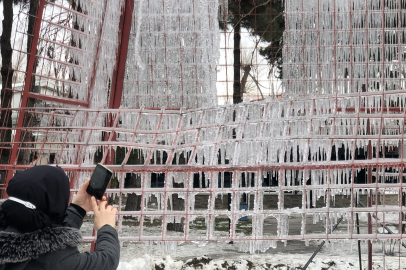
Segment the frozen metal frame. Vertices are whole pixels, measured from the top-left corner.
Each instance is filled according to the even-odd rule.
[[[101,161],[113,170],[120,186],[107,189],[107,194],[112,197],[118,196],[119,219],[130,216],[138,220],[139,224],[130,234],[124,235],[121,221],[118,227],[120,241],[147,241],[178,242],[207,240],[251,243],[246,251],[262,250],[275,245],[276,241],[299,240],[303,241],[368,240],[368,267],[372,267],[372,240],[388,241],[392,239],[404,241],[404,175],[404,136],[406,116],[406,90],[363,92],[318,96],[306,95],[277,99],[270,99],[256,103],[246,103],[208,108],[183,109],[175,108],[120,108],[134,6],[134,0],[125,0],[118,30],[119,42],[111,84],[108,108],[91,108],[89,104],[97,69],[99,57],[95,57],[93,65],[89,91],[86,100],[30,92],[34,66],[37,57],[43,57],[37,51],[45,5],[59,5],[45,0],[41,0],[37,17],[20,107],[9,110],[19,112],[9,164],[0,164],[0,170],[8,170],[6,185],[15,171],[22,170],[35,165],[34,161],[17,164],[18,153],[22,151],[35,152],[41,157],[55,151],[58,165],[71,176],[71,190],[74,195],[81,181],[90,174],[95,166],[83,163],[90,148],[102,148]],[[289,141],[303,141],[307,146],[314,142],[322,144],[326,140],[331,150],[337,141],[349,144],[349,159],[332,161],[331,157],[307,160],[303,158],[311,154],[308,149],[297,159],[290,162],[283,155],[292,149]],[[247,152],[237,153],[243,144],[267,147],[268,142],[283,147],[269,146],[268,150],[279,149],[280,158],[271,160],[271,153],[256,152],[249,158],[243,158]],[[398,232],[391,234],[378,233],[379,222],[385,225],[385,215],[388,211],[398,216]],[[322,217],[325,221],[325,232],[316,235],[306,233],[306,217]],[[140,211],[122,211],[125,195],[134,193],[141,196]],[[302,216],[302,233],[291,236],[286,230],[291,213]],[[235,231],[240,218],[250,215],[252,230],[251,235],[241,235]],[[216,234],[216,218],[223,216],[230,217],[231,228],[228,234]],[[42,119],[54,119],[43,126],[24,126],[24,115],[28,112]],[[198,217],[205,217],[206,231],[204,236],[191,235],[191,224]],[[158,234],[152,236],[144,231],[145,218],[150,220],[158,218],[162,225]],[[263,236],[264,219],[274,217],[277,221],[277,235]],[[367,213],[367,231],[357,235],[354,215],[359,213]],[[176,217],[183,220],[184,232],[179,234],[168,234],[167,224]],[[296,209],[286,208],[288,193],[301,192],[301,207]],[[141,176],[141,186],[136,188],[124,187],[126,173]],[[217,197],[231,193],[232,200],[230,209],[216,209]],[[165,173],[165,185],[160,188],[151,188],[151,174]],[[265,194],[277,194],[277,203],[275,209],[264,209],[263,201]],[[347,224],[347,233],[333,234],[331,228],[341,216]],[[335,207],[330,200],[339,194],[346,194],[350,201],[346,207]],[[207,210],[195,209],[195,198],[204,192],[208,194]],[[50,101],[51,107],[27,107],[28,98]],[[144,152],[144,161],[140,164],[130,163],[133,148]],[[398,158],[386,158],[382,148],[395,146],[397,140]],[[173,210],[171,200],[174,193],[183,199],[184,210]],[[205,173],[208,183],[205,187],[193,185],[194,175]],[[251,208],[240,210],[240,196],[253,196]],[[223,159],[222,148],[227,144],[236,149],[232,156],[228,156],[228,164]],[[263,185],[266,173],[277,174],[277,185]],[[309,194],[326,193],[320,197],[325,198],[325,207],[313,207],[317,202]],[[117,148],[125,149],[125,156],[121,164],[115,164],[114,158]],[[391,106],[383,105],[387,96],[395,94],[399,97],[398,104]],[[307,182],[310,173],[316,174],[319,170],[325,174],[318,183]],[[219,176],[226,172],[231,174],[231,187],[224,187]],[[397,205],[385,205],[385,194],[397,194]],[[357,183],[356,171],[365,169],[367,177],[365,183]],[[253,185],[243,184],[241,176],[245,173],[254,175]],[[366,207],[361,209],[355,200],[361,198],[363,192],[367,192]],[[380,101],[382,105],[378,107],[365,106],[367,100],[372,97]],[[38,134],[35,140],[29,143],[24,142],[24,132]],[[367,159],[356,159],[355,153],[360,148],[366,149]],[[87,126],[74,126],[82,114],[87,115]],[[280,134],[270,134],[270,126],[280,124]],[[303,125],[309,129],[303,134],[297,135],[293,130]],[[151,118],[157,119],[148,129],[141,123]],[[159,202],[157,208],[151,207],[150,200],[153,196]],[[298,172],[296,181],[288,182],[293,170]],[[183,187],[173,187],[173,180],[183,180]],[[163,125],[166,118],[171,118],[173,125],[169,128]],[[94,133],[104,134],[103,138],[96,140],[90,139]],[[61,157],[73,154],[71,162],[67,162]],[[94,235],[85,235],[84,240],[95,241]],[[344,179],[336,176],[341,173],[348,173],[349,177]],[[187,159],[182,163],[176,162],[181,154]],[[397,30],[399,35],[405,30],[399,24]],[[124,124],[126,117],[132,117],[134,121]],[[75,65],[63,59],[55,60],[70,65]],[[100,28],[98,46],[103,42]],[[399,59],[399,70],[403,69],[403,60]],[[49,74],[40,76],[50,79],[56,79]],[[300,52],[305,55],[304,40]],[[368,142],[359,148],[356,142]],[[72,13],[88,16],[74,9]],[[397,48],[404,48],[399,38]],[[338,77],[333,77],[334,85],[338,84]],[[373,214],[384,220],[373,220]],[[199,155],[211,158],[203,161]],[[286,84],[288,88],[291,82],[288,77]],[[321,49],[319,36],[318,46],[319,54]],[[399,86],[405,78],[399,77]],[[330,105],[322,107],[323,100]],[[167,156],[166,161],[162,158],[164,151]],[[333,64],[337,71],[337,58]],[[320,74],[318,84],[323,84]],[[404,14],[398,9],[399,18]],[[147,143],[139,138],[148,138]],[[325,126],[313,124],[323,122]],[[354,65],[352,56],[350,66]],[[301,66],[306,69],[304,61]],[[306,28],[300,31],[305,34]],[[107,0],[103,7],[107,8]]]

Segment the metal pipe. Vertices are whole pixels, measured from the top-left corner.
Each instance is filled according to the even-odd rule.
[[[330,168],[339,169],[349,168],[353,167],[358,168],[365,168],[378,165],[381,167],[397,167],[401,166],[403,162],[395,159],[391,160],[387,159],[388,160],[382,160],[378,163],[374,160],[367,161],[363,160],[355,161],[352,165],[344,162],[334,162],[329,163],[325,162],[305,163],[275,164],[263,165],[240,165],[240,166],[229,164],[224,164],[216,166],[208,165],[178,165],[174,166],[158,165],[134,165],[112,166],[110,167],[116,171],[121,171],[130,169],[136,171],[152,170],[153,171],[175,171],[179,172],[192,170],[199,171],[235,171],[233,170],[242,171],[254,171],[261,170],[265,171],[270,170],[303,170],[303,168],[312,169],[326,169]],[[7,167],[19,167],[23,168],[25,166],[15,165],[0,165],[0,168]],[[351,188],[351,185],[343,184],[339,185],[333,185],[333,187],[346,187]],[[386,184],[381,187],[398,187],[401,185]],[[356,186],[362,186],[374,188],[376,187],[373,185],[366,185],[364,184]],[[128,144],[120,142],[116,145],[125,146]],[[65,168],[72,169],[72,165],[65,165]],[[142,148],[152,148],[151,146],[149,147],[139,147]],[[166,148],[156,147],[159,149],[164,149]],[[83,168],[87,168],[84,164]],[[323,186],[319,187],[323,189]]]
[[[362,270],[362,266],[361,249],[361,242],[362,241],[358,240],[358,250],[359,260],[359,264],[360,270]],[[359,216],[357,212],[356,214],[356,220],[357,232],[358,236],[360,233],[359,220]],[[359,199],[358,195],[355,199],[355,206],[359,205],[358,204]]]
[[[361,242],[362,241],[358,240],[358,248],[359,260],[359,264],[360,270],[362,270],[362,266],[361,251]],[[356,214],[356,219],[357,229],[357,233],[360,234],[359,225],[359,217],[357,212]]]
[[[321,249],[325,243],[325,240],[323,240],[319,245],[315,252],[312,255],[305,265],[302,269],[302,270],[306,270],[309,265],[317,254]],[[343,216],[340,217],[340,218],[333,228],[331,232],[331,233],[336,229],[339,224],[343,219]]]
[[[372,270],[372,242],[373,241],[369,240],[367,245],[368,247],[368,270]],[[368,141],[367,152],[367,157],[370,161],[373,157],[371,140]],[[372,224],[371,215],[372,214],[368,213],[368,234],[371,235],[372,233]],[[368,207],[372,207],[372,192],[371,188],[368,192],[367,203]],[[368,177],[367,182],[368,184],[372,184],[372,167],[368,167]],[[369,136],[370,132],[370,119],[368,119],[367,124],[367,133]]]

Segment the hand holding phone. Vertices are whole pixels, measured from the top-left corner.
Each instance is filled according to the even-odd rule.
[[[105,225],[109,225],[115,228],[116,222],[116,217],[118,210],[112,206],[111,205],[107,205],[107,201],[105,201],[97,202],[95,198],[91,197],[91,201],[94,214],[94,229],[97,231],[102,227]]]
[[[100,164],[97,164],[95,169],[91,177],[90,182],[86,190],[86,192],[90,195],[95,197],[96,199],[101,200],[111,179],[112,175],[112,171]]]

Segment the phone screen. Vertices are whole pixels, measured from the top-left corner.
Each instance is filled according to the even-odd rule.
[[[101,200],[104,194],[110,180],[112,176],[112,172],[111,171],[100,164],[97,164],[90,181],[89,185],[87,189],[87,193],[95,197],[96,199]]]

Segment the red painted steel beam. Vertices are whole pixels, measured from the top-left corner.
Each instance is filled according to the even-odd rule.
[[[124,82],[126,62],[128,53],[128,48],[130,36],[132,21],[132,15],[134,7],[134,0],[126,0],[123,12],[120,19],[119,39],[119,43],[117,57],[117,61],[112,80],[111,91],[109,106],[110,109],[118,109],[120,106],[123,88]]]
[[[72,99],[70,98],[66,98],[55,96],[39,94],[40,93],[29,92],[28,95],[28,97],[44,100],[60,103],[65,104],[72,105],[88,107],[88,103],[84,101]]]
[[[132,15],[134,8],[134,0],[126,0],[123,9],[120,19],[119,28],[119,44],[116,57],[117,61],[113,74],[110,95],[109,105],[109,109],[116,109],[120,108],[121,101],[123,90],[126,64],[128,53],[128,48],[130,37],[132,21]],[[106,164],[113,164],[114,150],[112,150],[107,154]],[[116,134],[117,133],[113,132],[109,135],[113,137],[106,137],[105,141],[116,141]],[[110,114],[107,120],[107,127],[113,127],[113,120]]]
[[[359,110],[359,112],[371,113],[382,112],[394,112],[403,113],[405,110],[405,108],[397,107],[388,107],[374,108],[360,107]],[[350,108],[345,108],[345,113],[346,112],[356,112],[356,108],[352,107]],[[337,111],[340,112],[344,111],[340,106],[338,109],[337,107]]]
[[[368,117],[381,118],[381,112],[396,112],[400,114],[384,114],[382,118],[403,118],[406,111],[406,108],[396,107],[383,107],[380,109],[361,107],[357,112],[364,112],[365,114],[359,116],[362,117]],[[88,112],[93,112],[97,111],[102,112],[111,112],[112,108],[88,108],[84,107],[79,110]],[[166,107],[163,112],[165,114],[179,114],[181,109],[182,108],[176,108]],[[152,108],[147,107],[142,109],[142,113],[160,113],[162,110],[162,108]],[[69,104],[70,101],[65,102],[65,99],[56,97],[47,96],[50,101],[54,101],[66,104]],[[138,112],[141,110],[138,108],[120,108],[120,112],[124,113],[127,112]],[[207,110],[200,108],[183,108],[182,112],[185,113]],[[42,98],[44,96],[36,93],[30,92],[29,97]],[[330,109],[329,114],[321,114],[319,115],[315,114],[314,117],[322,117],[320,116],[332,117],[333,115]],[[355,113],[356,109],[352,107],[345,108],[345,112]],[[77,108],[55,108],[56,111],[58,109],[66,111],[78,110]],[[76,101],[72,99],[76,103],[72,103],[72,105],[79,105],[88,104],[84,101]],[[344,116],[350,118],[356,115],[338,114],[337,116]],[[340,106],[335,110],[338,112],[344,111]],[[301,117],[291,117],[292,120],[304,118],[302,115]],[[379,112],[379,115],[368,115],[371,113],[376,113]],[[281,118],[280,121],[282,121],[287,118]],[[18,108],[13,110],[18,110],[22,108],[23,107]],[[34,108],[37,109],[44,109],[39,107]],[[21,91],[15,90],[16,93]],[[233,122],[236,124],[240,122]],[[208,108],[211,109],[217,109],[215,108]],[[45,96],[43,99],[45,100]]]
[[[257,241],[267,241],[271,240],[278,241],[290,241],[295,240],[295,241],[318,240],[326,240],[326,237],[321,235],[313,235],[304,237],[292,235],[291,237],[270,237],[261,239],[259,238],[252,238],[248,237],[244,238],[225,238],[217,236],[212,237],[205,240],[206,241],[217,241],[228,242],[232,241],[236,242]],[[386,234],[381,236],[379,235],[372,237],[368,235],[357,235],[357,237],[350,238],[352,237],[347,234],[341,235],[337,234],[329,235],[328,240],[346,240],[350,239],[363,240],[370,240],[370,239],[383,241],[391,239],[396,240],[401,240],[401,235],[388,235]],[[138,237],[126,236],[119,237],[119,241],[123,242],[126,241],[162,241],[162,237],[160,236],[156,236],[153,238],[150,236],[143,235]],[[173,236],[169,237],[167,236],[163,241],[168,242],[173,242],[177,241],[184,242],[194,242],[202,239],[196,239],[196,237],[188,239],[186,239],[183,237],[173,238]],[[89,241],[96,240],[96,237],[85,236],[83,239],[85,241]],[[217,212],[216,214],[209,214],[206,216],[218,216]]]
[[[130,171],[135,173],[140,172],[211,172],[251,171],[284,170],[301,170],[305,169],[309,170],[336,169],[365,168],[376,168],[377,166],[381,168],[400,167],[405,166],[406,161],[399,159],[372,159],[367,160],[355,160],[351,162],[343,160],[338,161],[311,162],[302,163],[298,162],[294,163],[288,163],[278,164],[278,163],[263,165],[241,165],[223,164],[215,166],[207,165],[198,165],[194,164],[190,165],[120,165],[107,165],[107,167],[115,172],[126,172]],[[94,169],[94,165],[73,165],[61,164],[58,166],[67,171],[91,171]],[[22,170],[33,167],[31,165],[0,164],[0,170]]]
[[[31,45],[29,61],[27,67],[27,71],[25,79],[24,89],[21,98],[21,102],[20,107],[23,108],[27,107],[27,102],[31,86],[31,84],[37,51],[39,36],[42,20],[43,13],[45,5],[45,0],[40,0],[39,5],[37,17],[35,21],[32,43]],[[18,117],[17,124],[17,128],[16,133],[14,137],[14,142],[19,142],[21,136],[23,123],[24,121],[25,110],[26,109],[21,109]],[[15,143],[12,148],[10,159],[10,164],[16,164],[18,148],[21,143]],[[7,170],[6,187],[13,176],[13,170]]]

